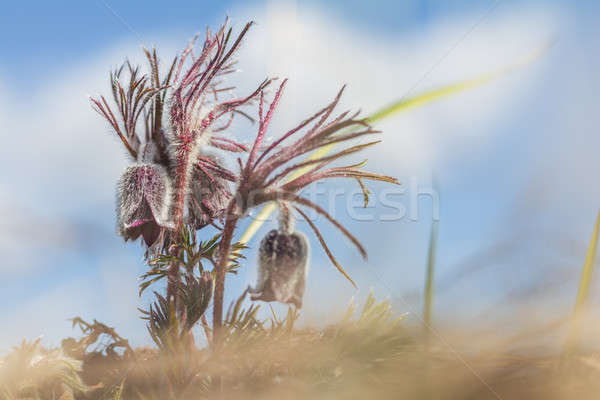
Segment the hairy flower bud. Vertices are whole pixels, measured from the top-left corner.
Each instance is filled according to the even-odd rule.
[[[171,199],[171,184],[166,172],[162,166],[154,164],[136,164],[127,168],[122,175],[118,184],[117,206],[118,224],[118,233],[126,240],[136,240],[141,234],[146,244],[150,246],[155,243],[159,236],[162,228],[169,226],[169,214]]]
[[[261,242],[259,250],[258,283],[256,287],[250,291],[252,300],[276,301],[293,304],[297,307],[301,308],[308,265],[309,245],[306,236],[299,232],[290,233],[279,230],[271,230]]]
[[[190,195],[188,199],[189,208],[188,215],[188,223],[198,230],[209,224],[215,219],[222,219],[229,200],[232,196],[228,182],[216,172],[211,171],[195,166],[192,173],[192,177],[190,185]],[[220,160],[212,156],[202,156],[218,165]]]

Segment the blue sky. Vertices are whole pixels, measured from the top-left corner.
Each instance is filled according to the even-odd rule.
[[[13,85],[39,82],[47,74],[63,68],[68,62],[89,56],[115,42],[130,37],[148,40],[166,32],[187,37],[201,26],[218,23],[226,15],[240,6],[262,8],[268,3],[257,1],[223,1],[215,2],[186,0],[167,7],[160,1],[132,2],[74,1],[51,2],[33,1],[8,3],[3,5],[3,12],[0,16],[0,34],[7,39],[0,42],[0,50],[8,56],[3,57],[1,66],[4,74],[10,75]],[[316,1],[296,1],[297,6],[301,8],[318,5],[331,14],[360,29],[367,29],[382,35],[398,34],[407,31],[425,31],[440,21],[466,14],[481,15],[489,9],[509,9],[525,3],[540,7],[563,3],[558,1],[455,1],[451,2],[415,0],[400,1],[380,0],[375,3],[358,0],[345,1],[329,1],[322,5]],[[592,1],[570,2],[580,18],[593,18],[593,13],[599,7]]]
[[[148,342],[136,309],[147,301],[136,297],[136,279],[144,269],[139,244],[125,244],[114,233],[114,184],[125,164],[122,148],[98,118],[88,108],[86,94],[107,93],[106,72],[127,56],[140,59],[140,44],[155,44],[167,54],[175,54],[195,32],[217,24],[228,14],[238,28],[249,17],[259,23],[242,52],[243,71],[239,78],[240,89],[248,88],[269,72],[292,77],[292,85],[272,135],[327,102],[344,81],[351,85],[345,105],[371,111],[400,97],[509,66],[553,39],[557,41],[540,59],[490,84],[418,109],[383,123],[384,146],[369,153],[369,168],[429,185],[432,174],[437,176],[441,192],[436,317],[440,322],[479,319],[483,313],[503,303],[507,306],[489,318],[496,323],[504,319],[513,299],[530,294],[547,306],[535,308],[541,317],[549,310],[568,313],[600,198],[595,172],[598,168],[597,103],[599,55],[596,47],[598,7],[594,2],[430,1],[326,2],[180,2],[167,8],[160,2],[33,2],[5,4],[0,19],[0,49],[0,121],[5,121],[0,194],[6,229],[0,238],[0,249],[5,255],[0,296],[0,316],[7,322],[0,349],[16,343],[22,337],[34,338],[42,334],[50,346],[72,332],[66,319],[76,315],[103,320],[140,345]],[[361,299],[372,289],[380,297],[390,296],[399,312],[413,312],[418,317],[431,218],[430,199],[421,197],[419,221],[361,222],[340,214],[349,229],[361,235],[371,255],[367,264],[322,220],[323,232],[333,239],[332,249],[361,287],[357,293],[333,269],[315,241],[305,309],[305,321],[317,323],[339,311],[353,295]],[[253,281],[255,252],[249,250],[247,268],[229,282],[230,299]],[[250,128],[239,125],[237,135],[248,135]],[[387,211],[380,206],[373,210],[378,215]],[[408,192],[398,196],[407,205]]]

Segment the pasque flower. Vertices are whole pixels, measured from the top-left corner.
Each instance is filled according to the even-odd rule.
[[[259,282],[252,292],[255,299],[286,302],[301,307],[307,269],[309,248],[307,238],[290,226],[291,214],[296,212],[307,222],[335,267],[354,284],[332,254],[318,228],[302,210],[309,207],[331,223],[366,257],[366,251],[357,239],[325,210],[299,194],[302,189],[314,182],[336,178],[350,178],[357,181],[367,200],[368,192],[363,181],[372,180],[398,184],[395,178],[361,170],[365,162],[333,167],[328,164],[374,145],[379,141],[350,145],[334,153],[301,161],[297,159],[335,144],[344,144],[379,133],[370,127],[367,121],[348,111],[333,115],[344,89],[340,90],[332,102],[269,144],[265,143],[266,134],[287,81],[282,81],[268,106],[265,101],[265,88],[275,80],[266,79],[248,96],[222,100],[222,92],[232,89],[223,85],[224,77],[235,70],[234,56],[252,23],[247,23],[235,39],[226,23],[215,33],[207,30],[204,43],[197,49],[195,37],[180,55],[173,60],[165,74],[160,74],[157,52],[144,50],[151,69],[148,75],[127,63],[109,75],[114,104],[113,109],[104,97],[92,98],[93,108],[109,122],[131,157],[132,163],[122,174],[118,187],[117,211],[118,233],[127,240],[142,237],[149,249],[160,249],[166,267],[150,271],[151,281],[168,276],[167,297],[161,297],[162,308],[169,311],[174,303],[177,318],[188,315],[188,320],[196,322],[201,313],[188,311],[200,286],[193,272],[198,259],[182,262],[182,255],[191,253],[181,246],[187,233],[213,224],[220,232],[203,253],[214,264],[213,331],[217,343],[222,320],[224,281],[235,251],[231,253],[234,235],[237,223],[251,208],[273,201],[282,204],[283,215],[288,215],[277,230],[269,232],[259,246]],[[250,116],[240,108],[258,102],[258,132],[250,149],[226,136],[235,115]],[[243,153],[237,158],[239,170],[233,173],[216,153]],[[190,292],[178,293],[183,263],[189,280],[183,286],[195,289]],[[208,293],[213,290],[212,280],[203,290]]]
[[[122,175],[118,185],[117,213],[118,217],[118,233],[127,240],[129,239],[136,240],[141,234],[145,242],[149,247],[155,243],[161,232],[161,227],[169,226],[169,208],[171,196],[171,189],[170,182],[163,167],[157,164],[140,163],[128,167]]]
[[[222,221],[227,204],[229,200],[232,196],[229,182],[235,182],[236,177],[220,166],[221,164],[220,160],[214,156],[209,154],[204,154],[199,156],[199,162],[194,168],[192,173],[190,185],[191,194],[188,200],[188,224],[196,229],[200,229],[216,220]]]
[[[335,266],[351,283],[355,284],[332,254],[319,230],[303,211],[302,207],[311,208],[334,225],[343,235],[347,237],[366,259],[366,251],[358,240],[323,208],[298,194],[301,189],[317,181],[335,178],[351,178],[357,180],[367,200],[368,193],[363,180],[374,180],[397,184],[397,179],[388,176],[362,171],[365,162],[341,167],[327,167],[331,162],[360,151],[379,142],[373,141],[347,147],[333,154],[293,163],[299,157],[324,147],[379,133],[371,128],[366,120],[358,118],[358,113],[343,112],[330,119],[344,91],[343,87],[331,103],[284,134],[268,146],[263,146],[266,133],[286,84],[287,80],[283,80],[267,109],[264,99],[264,90],[260,91],[258,110],[258,133],[245,162],[238,158],[240,169],[235,196],[229,203],[221,242],[219,262],[216,268],[213,321],[216,330],[220,329],[225,276],[232,237],[238,221],[249,209],[271,201],[285,202],[287,208],[292,207],[304,218],[314,232],[327,255]],[[306,269],[303,264],[304,250],[308,251],[305,240],[300,236],[290,232],[285,226],[278,231],[269,233],[261,243],[259,259],[259,283],[252,291],[255,299],[274,300],[301,304]],[[298,171],[303,171],[297,176],[291,175]],[[295,134],[297,140],[291,140]]]
[[[283,80],[275,94],[272,102],[265,113],[264,94],[261,90],[259,109],[259,123],[258,132],[248,158],[241,168],[235,199],[230,204],[229,208],[231,213],[235,214],[234,219],[243,214],[249,209],[270,201],[284,201],[304,218],[314,232],[327,255],[339,271],[354,284],[332,254],[319,230],[301,209],[304,207],[311,208],[335,226],[358,250],[365,259],[366,251],[357,239],[325,210],[318,205],[298,194],[300,190],[317,181],[336,178],[351,178],[357,181],[367,199],[368,193],[363,180],[374,180],[397,184],[397,180],[391,177],[361,170],[366,162],[340,167],[326,167],[332,162],[360,151],[379,142],[378,140],[349,146],[332,154],[293,163],[299,157],[324,147],[380,133],[370,127],[366,120],[358,118],[358,113],[342,112],[335,117],[331,117],[344,91],[344,86],[331,103],[284,134],[268,146],[263,146],[266,132],[287,81]],[[305,171],[297,176],[291,177],[296,171]],[[295,140],[290,140],[294,135],[299,137]],[[286,182],[289,177],[293,178]]]
[[[280,202],[280,220],[279,229],[272,230],[260,241],[258,263],[258,281],[256,287],[249,290],[252,300],[275,301],[293,304],[298,308],[302,307],[302,302],[308,269],[309,251],[309,243],[305,235],[295,230],[294,218],[285,202]]]
[[[231,32],[226,23],[215,33],[207,32],[200,54],[194,56],[194,48],[198,37],[194,38],[180,56],[174,59],[164,77],[160,78],[157,51],[145,51],[150,67],[150,75],[142,75],[139,68],[127,63],[110,74],[110,81],[116,113],[103,96],[91,99],[93,108],[106,119],[117,134],[134,162],[123,174],[118,185],[118,233],[127,240],[142,236],[149,247],[156,243],[166,230],[180,230],[185,223],[197,230],[222,217],[231,194],[230,183],[237,179],[209,149],[217,149],[228,152],[242,152],[247,150],[243,145],[222,135],[230,125],[235,115],[247,115],[237,109],[242,105],[250,103],[266,85],[267,81],[263,82],[256,91],[243,98],[221,101],[220,93],[231,88],[222,86],[224,76],[234,71],[235,62],[232,57],[252,23],[247,24],[230,46]],[[143,136],[137,132],[142,125],[145,131]],[[170,244],[161,242],[166,249]]]

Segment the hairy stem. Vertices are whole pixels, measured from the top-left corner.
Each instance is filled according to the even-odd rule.
[[[183,212],[185,203],[189,174],[189,157],[191,142],[190,138],[179,145],[176,154],[176,174],[174,202],[174,213],[175,237],[179,237],[183,227]],[[176,261],[169,266],[168,274],[167,293],[167,300],[172,301],[178,315],[180,315],[179,304],[177,292],[177,284],[179,280],[179,264]]]
[[[189,155],[191,144],[191,140],[186,143],[181,145],[177,152],[177,160],[175,189],[174,200],[174,216],[173,216],[176,232],[180,231],[183,225],[183,216],[186,194],[190,172],[189,171],[190,166],[189,159]]]
[[[213,345],[218,345],[221,339],[221,333],[223,313],[223,305],[225,282],[225,278],[229,260],[229,255],[234,232],[238,221],[238,216],[233,213],[235,202],[232,201],[227,210],[226,220],[220,245],[218,263],[216,268],[215,281],[215,288],[213,304]]]

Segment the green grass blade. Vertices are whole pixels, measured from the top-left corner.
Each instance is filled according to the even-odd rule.
[[[432,217],[432,222],[431,226],[427,262],[427,266],[425,278],[425,282],[423,310],[423,328],[425,341],[428,343],[430,334],[431,333],[433,305],[435,268],[438,233],[439,220],[435,214]],[[437,182],[436,175],[434,172],[432,179],[432,184],[433,190],[437,192],[439,197],[439,185]]]
[[[554,41],[549,41],[526,57],[515,63],[497,71],[471,79],[459,82],[425,92],[409,98],[403,98],[379,110],[367,118],[368,122],[373,123],[414,107],[420,106],[451,95],[485,84],[533,62],[540,58],[554,43]]]
[[[588,296],[593,274],[594,265],[597,249],[600,226],[600,213],[599,211],[597,218],[591,241],[587,253],[585,262],[580,281],[576,302],[575,312],[581,311],[585,306]]]
[[[464,81],[425,92],[409,98],[403,98],[383,108],[366,118],[369,123],[373,123],[418,106],[430,103],[434,101],[448,96],[486,83],[496,78],[499,74],[490,74],[478,78]]]
[[[254,235],[263,224],[276,209],[276,203],[271,202],[264,206],[254,219],[249,225],[244,232],[239,240],[240,243],[247,244]]]
[[[582,318],[584,315],[593,275],[597,250],[600,227],[600,213],[599,211],[596,221],[594,229],[587,252],[585,261],[581,275],[576,301],[571,323],[569,335],[565,347],[565,355],[573,354],[577,350],[579,343]]]
[[[433,287],[435,268],[438,228],[438,223],[437,219],[432,221],[430,236],[425,284],[424,303],[424,314],[423,318],[424,322],[424,329],[427,334],[429,333],[432,322],[432,307],[434,291]]]

